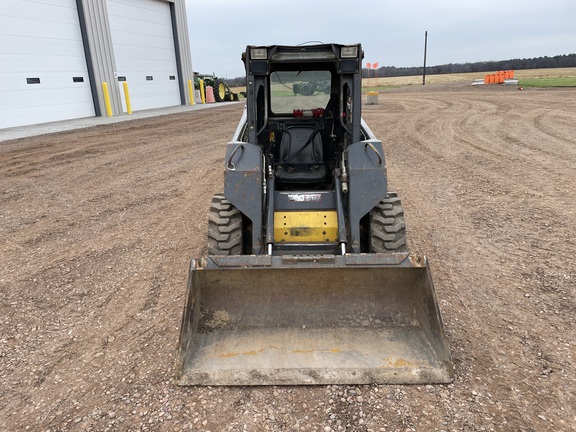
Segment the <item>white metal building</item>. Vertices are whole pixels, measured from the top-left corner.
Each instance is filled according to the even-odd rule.
[[[185,4],[185,0],[0,0],[0,128],[4,128],[84,117],[107,115],[103,82],[108,87],[109,107],[113,116],[127,111],[123,83],[127,83],[132,111],[191,103],[187,81],[193,79]]]

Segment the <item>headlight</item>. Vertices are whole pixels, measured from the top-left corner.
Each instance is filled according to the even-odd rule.
[[[341,48],[340,57],[343,58],[357,58],[358,56],[358,46],[344,46],[342,47]]]
[[[250,56],[252,60],[267,60],[267,49],[265,48],[251,48],[250,51]]]

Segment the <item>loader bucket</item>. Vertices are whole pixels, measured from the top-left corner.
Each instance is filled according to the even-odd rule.
[[[452,381],[452,364],[426,258],[407,254],[352,254],[344,256],[238,256],[232,257],[214,256],[191,263],[186,303],[181,328],[177,366],[178,383],[182,385],[289,385],[312,384],[407,384],[446,383]]]

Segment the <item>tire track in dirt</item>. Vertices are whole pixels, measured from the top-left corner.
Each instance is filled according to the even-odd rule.
[[[0,237],[6,239],[11,252],[26,251],[16,277],[0,269],[0,278],[3,282],[2,299],[16,304],[30,316],[24,319],[20,314],[5,314],[26,323],[25,328],[54,328],[46,342],[40,344],[25,336],[20,338],[19,349],[27,350],[36,362],[20,361],[4,371],[39,369],[34,385],[36,397],[49,400],[54,388],[60,385],[56,377],[83,364],[84,374],[99,375],[98,367],[121,346],[131,355],[129,349],[138,352],[152,343],[164,345],[167,340],[175,344],[175,334],[160,330],[168,324],[179,322],[188,261],[193,251],[203,249],[190,243],[190,228],[204,227],[208,199],[203,196],[216,185],[220,188],[225,143],[235,128],[229,121],[230,115],[241,116],[237,106],[193,115],[182,114],[143,122],[137,121],[115,125],[113,133],[92,132],[97,128],[45,137],[43,143],[22,141],[24,149],[0,150],[0,174],[7,189],[23,191],[12,195],[12,210],[4,215]],[[91,391],[89,383],[84,380],[61,394],[77,398]],[[69,316],[74,325],[53,325],[54,318],[61,314]],[[45,181],[39,184],[30,178],[31,170],[41,173]],[[189,218],[174,217],[174,208],[187,209]],[[177,287],[167,282],[175,272],[182,272]],[[209,125],[222,131],[209,137],[202,133]],[[50,257],[52,264],[38,268],[38,257]],[[178,267],[172,262],[162,263],[164,254],[178,257]],[[73,345],[76,351],[63,356],[55,354]],[[14,411],[21,410],[28,397],[11,406]],[[10,255],[2,254],[3,262],[11,263]],[[54,423],[64,419],[66,413],[54,417]],[[17,385],[27,389],[27,381],[19,381]],[[8,350],[7,356],[12,359],[18,353]],[[164,346],[159,351],[172,352]],[[31,201],[42,205],[29,206]]]
[[[206,253],[206,215],[212,194],[222,190],[224,148],[235,128],[243,107],[236,105],[23,140],[0,147],[0,177],[2,181],[0,220],[0,331],[0,427],[6,430],[148,430],[200,429],[221,430],[285,430],[337,428],[337,421],[344,430],[537,430],[571,430],[576,413],[574,335],[576,310],[574,293],[576,241],[573,227],[576,178],[570,166],[574,151],[573,92],[522,92],[488,88],[403,89],[380,95],[381,105],[365,107],[364,118],[384,143],[391,184],[404,200],[410,249],[428,253],[456,367],[456,382],[446,386],[345,386],[270,388],[178,388],[173,381],[174,357],[183,305],[189,259]],[[26,174],[6,176],[17,169],[34,169]]]
[[[515,341],[525,336],[522,330],[533,327],[524,313],[509,308],[517,302],[524,307],[528,302],[516,300],[513,292],[493,288],[502,284],[517,285],[519,268],[533,266],[526,258],[542,256],[565,248],[573,230],[567,221],[576,198],[573,193],[574,173],[566,171],[566,165],[553,162],[544,148],[542,162],[502,144],[493,131],[515,133],[518,127],[527,128],[527,138],[539,132],[532,121],[509,125],[501,120],[510,110],[506,95],[498,97],[490,96],[489,104],[467,93],[456,95],[458,101],[440,113],[437,108],[444,105],[434,98],[451,99],[453,94],[431,95],[410,99],[416,108],[408,109],[413,115],[409,118],[399,118],[384,129],[405,131],[399,143],[380,129],[371,126],[377,136],[386,137],[385,144],[393,150],[387,154],[391,180],[404,198],[409,236],[417,234],[408,242],[419,250],[422,245],[431,252],[432,265],[442,268],[437,281],[448,289],[439,295],[441,304],[461,306],[448,321],[451,340],[455,343],[457,371],[463,376],[478,371],[466,370],[465,365],[475,358],[485,358],[484,367],[491,367],[490,374],[505,382],[511,378],[501,370],[500,346],[522,346]],[[472,332],[485,326],[486,316],[478,312],[483,309],[497,318],[494,323],[497,335],[503,328],[512,330],[510,339],[489,343],[479,351]],[[514,392],[508,395],[519,428],[529,428],[531,423],[522,413],[525,407]],[[570,281],[574,276],[573,269],[566,269],[567,260],[561,254],[553,261],[546,257],[549,264]],[[567,320],[574,305],[565,286],[555,296],[562,304],[571,303],[564,315]],[[537,399],[537,393],[517,375],[522,391]],[[554,227],[533,226],[531,219],[556,221]],[[481,261],[492,271],[484,275],[473,269]],[[557,396],[565,399],[569,393],[567,385],[560,385]],[[547,239],[548,246],[539,246],[540,230]],[[414,221],[421,211],[413,205],[430,210],[425,215]],[[518,242],[527,239],[530,246],[521,251]],[[474,353],[471,359],[458,353],[458,349]],[[462,322],[473,323],[471,334],[462,326]],[[565,370],[561,361],[555,360],[554,368]],[[504,305],[488,312],[485,305]],[[519,113],[525,120],[531,113],[529,109]],[[514,224],[521,230],[509,233]],[[526,363],[522,365],[516,369],[526,370]],[[455,333],[450,330],[452,325],[458,329]],[[532,145],[538,153],[538,143]],[[545,199],[534,199],[535,194]],[[391,94],[392,105],[396,95]],[[469,256],[464,262],[461,256]],[[520,282],[526,288],[531,285]],[[486,303],[481,307],[480,299]]]

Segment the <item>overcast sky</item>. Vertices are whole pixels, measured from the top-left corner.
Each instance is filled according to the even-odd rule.
[[[381,0],[294,0],[282,2],[266,0],[186,0],[192,56],[193,70],[203,73],[213,73],[226,79],[246,75],[240,57],[247,45],[271,45],[276,44],[295,45],[309,41],[344,43],[362,43],[365,54],[364,64],[378,62],[380,66],[419,66],[423,64],[424,32],[428,31],[428,66],[444,64],[545,56],[576,53],[576,0],[570,0]]]

